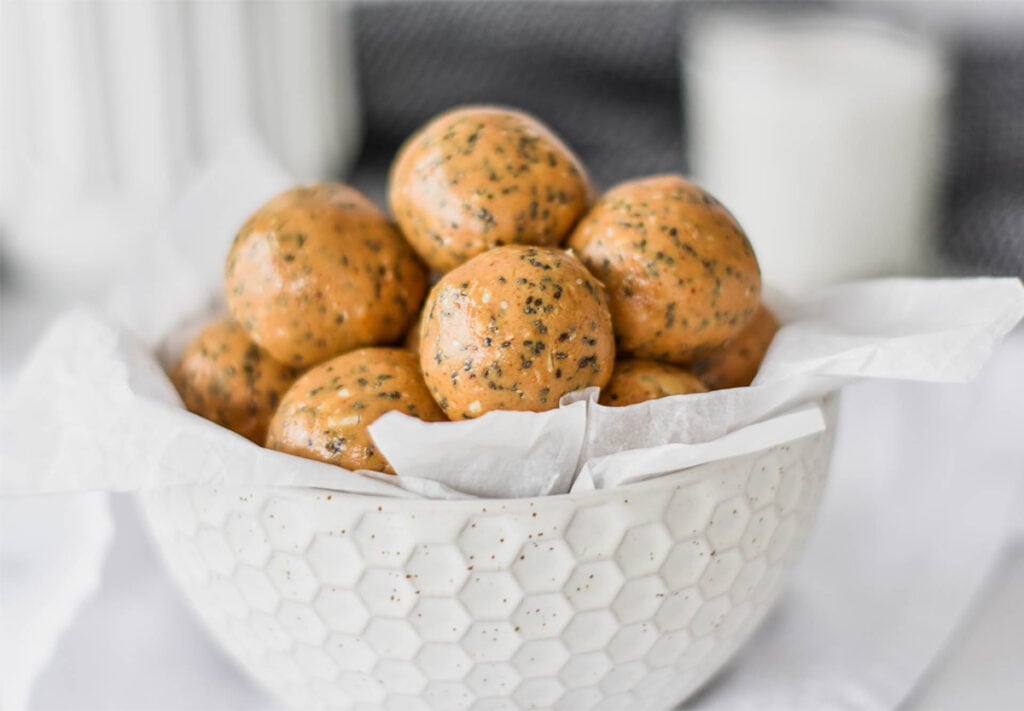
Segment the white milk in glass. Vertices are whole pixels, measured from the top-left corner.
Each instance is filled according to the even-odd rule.
[[[941,51],[927,41],[872,22],[837,17],[781,18],[722,15],[698,18],[687,28],[684,68],[689,149],[693,176],[729,207],[744,226],[756,250],[766,283],[791,294],[859,277],[926,271],[941,169],[947,76]]]

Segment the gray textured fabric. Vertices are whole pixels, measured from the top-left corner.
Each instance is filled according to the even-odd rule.
[[[356,6],[358,55],[366,114],[367,142],[353,181],[375,198],[382,201],[387,166],[402,140],[434,114],[459,103],[492,102],[520,106],[548,122],[582,157],[599,187],[644,174],[686,170],[679,60],[680,29],[692,4],[644,2],[587,3],[577,2],[488,3],[478,2],[374,3]],[[1024,275],[1024,37],[1018,41],[992,45],[982,38],[953,48],[955,72],[947,186],[938,244],[956,272]]]
[[[951,99],[951,129],[945,222],[940,232],[942,251],[960,271],[1024,276],[1024,37],[1012,40],[963,42],[954,51],[956,75]]]
[[[680,6],[670,3],[589,4],[585,3],[439,3],[372,4],[359,8],[356,18],[358,52],[368,131],[362,168],[372,168],[392,154],[402,139],[435,114],[458,103],[491,102],[518,106],[540,117],[582,155],[597,184],[605,187],[622,179],[647,173],[684,169],[682,122],[677,48]]]

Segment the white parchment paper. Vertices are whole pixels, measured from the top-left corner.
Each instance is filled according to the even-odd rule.
[[[667,398],[620,409],[597,405],[595,389],[566,396],[559,409],[544,413],[500,412],[465,422],[427,423],[392,412],[371,425],[371,434],[399,476],[354,472],[264,449],[185,410],[162,368],[187,332],[222,309],[221,278],[223,261],[237,228],[261,202],[294,182],[254,141],[242,136],[190,191],[157,242],[139,259],[137,271],[115,289],[107,311],[75,309],[60,317],[37,347],[6,404],[1,494],[87,490],[125,491],[179,484],[312,486],[357,493],[438,498],[535,496],[613,486],[776,445],[822,431],[819,398],[854,379],[875,378],[962,382],[975,376],[995,346],[1024,314],[1024,288],[1017,279],[921,280],[897,279],[848,284],[787,306],[788,321],[778,333],[752,387]]]

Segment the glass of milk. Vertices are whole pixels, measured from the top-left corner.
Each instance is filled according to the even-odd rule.
[[[766,282],[791,295],[853,278],[928,271],[930,264],[930,241],[941,175],[948,73],[941,48],[929,41],[878,22],[842,16],[811,16],[720,13],[694,17],[685,34],[684,72],[689,154],[693,175],[734,212],[754,244]]]

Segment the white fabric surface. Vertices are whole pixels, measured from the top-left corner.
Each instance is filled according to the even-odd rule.
[[[0,709],[26,708],[33,681],[49,661],[60,637],[74,619],[80,607],[99,588],[102,570],[114,531],[106,493],[91,493],[80,496],[48,498],[44,497],[0,498],[0,582],[3,587],[0,608],[0,680]]]
[[[1024,399],[1024,334],[1018,334],[1005,342],[978,382],[965,386],[871,382],[844,391],[833,469],[817,524],[780,607],[725,675],[692,705],[704,709],[887,709],[900,705],[942,650],[980,590],[1013,530],[1011,517],[1020,515],[1024,467],[1024,444],[1020,436],[1020,404]]]
[[[813,534],[780,605],[746,649],[688,707],[699,709],[777,708],[782,709],[886,709],[900,704],[940,654],[950,654],[948,640],[981,590],[1001,548],[1016,529],[1009,515],[1023,509],[1024,441],[1018,430],[1024,391],[1024,334],[1019,330],[999,347],[977,382],[966,385],[928,385],[876,381],[847,388],[841,403],[839,436],[825,502]],[[276,705],[233,668],[205,636],[167,581],[145,540],[131,498],[114,497],[117,532],[97,595],[83,606],[34,685],[29,709],[277,709]],[[12,344],[4,337],[4,385],[9,384]],[[37,512],[35,526],[60,515],[56,498],[51,513]],[[1,639],[6,654],[13,640]]]

